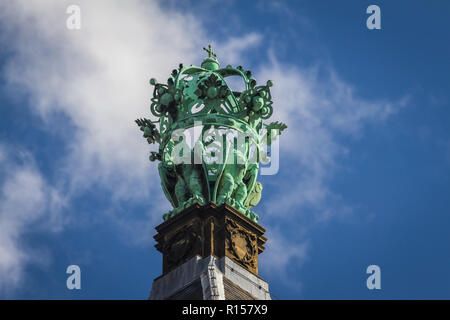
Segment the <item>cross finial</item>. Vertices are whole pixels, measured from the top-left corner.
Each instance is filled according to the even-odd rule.
[[[215,59],[216,55],[212,50],[212,48],[210,44],[209,43],[208,48],[203,47],[203,51],[204,49],[208,54],[208,56],[209,58],[214,57]]]

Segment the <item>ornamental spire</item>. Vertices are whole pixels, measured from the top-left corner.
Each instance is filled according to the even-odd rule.
[[[210,44],[209,44],[207,48],[203,47],[203,50],[207,52],[208,53],[208,57],[205,58],[201,65],[202,68],[212,71],[218,70],[219,68],[219,63],[217,59],[217,55],[212,51],[212,48]]]

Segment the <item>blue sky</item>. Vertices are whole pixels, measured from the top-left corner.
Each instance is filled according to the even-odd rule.
[[[161,255],[153,246],[154,227],[162,221],[161,215],[170,208],[160,189],[156,166],[147,161],[149,148],[132,120],[149,115],[150,77],[163,81],[179,63],[199,65],[204,55],[201,48],[211,42],[222,65],[242,65],[252,70],[259,83],[274,79],[274,116],[290,126],[280,139],[280,169],[277,175],[259,177],[264,186],[262,202],[255,208],[269,238],[266,251],[261,255],[260,275],[268,281],[273,296],[283,299],[450,299],[450,233],[450,126],[449,20],[450,6],[446,1],[263,1],[160,2],[140,1],[118,2],[58,1],[0,1],[0,297],[27,299],[147,299],[153,279],[161,274]],[[81,266],[82,290],[67,290],[65,268],[73,263]],[[366,289],[366,267],[372,264],[380,265],[382,290]],[[366,29],[366,7],[376,3],[381,9],[381,30]],[[81,9],[81,30],[66,29],[67,5],[78,4]]]

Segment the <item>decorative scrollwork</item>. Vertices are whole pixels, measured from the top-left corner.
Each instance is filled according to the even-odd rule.
[[[230,219],[226,219],[226,231],[225,248],[229,256],[230,256],[237,262],[241,264],[245,267],[256,268],[256,258],[258,254],[256,241],[256,236],[250,233],[246,230],[236,224],[236,222]]]

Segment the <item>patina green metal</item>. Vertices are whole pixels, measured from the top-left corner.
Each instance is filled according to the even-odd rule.
[[[287,126],[279,121],[264,125],[263,120],[270,118],[273,112],[273,104],[270,88],[274,85],[270,79],[265,85],[257,86],[250,70],[244,70],[241,66],[221,68],[210,44],[205,50],[209,56],[202,62],[201,67],[180,65],[178,69],[174,69],[166,84],[159,83],[153,78],[149,81],[154,88],[150,111],[158,120],[141,119],[135,120],[149,144],[158,143],[160,150],[151,152],[150,161],[160,161],[158,167],[162,189],[174,209],[164,215],[164,221],[195,203],[204,204],[211,202],[222,204],[227,203],[254,221],[258,222],[258,215],[250,210],[261,200],[262,184],[256,181],[260,162],[264,155],[264,146],[270,146],[273,141]],[[192,128],[201,123],[201,135],[191,147],[178,132]],[[241,92],[232,91],[226,82],[233,77],[238,77],[245,85],[245,90]],[[233,142],[227,142],[226,138],[220,139],[221,135],[220,130],[224,128],[245,137],[245,139],[234,138]],[[217,144],[221,147],[217,154],[218,161],[206,161],[206,149]],[[214,151],[209,155],[216,156]]]

